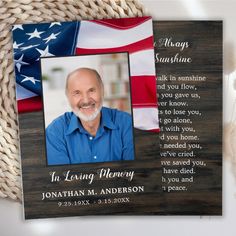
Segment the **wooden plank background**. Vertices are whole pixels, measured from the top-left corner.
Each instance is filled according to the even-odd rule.
[[[197,85],[197,92],[202,98],[198,100],[189,98],[176,101],[187,101],[188,105],[186,110],[200,110],[203,116],[194,116],[188,117],[179,115],[180,118],[191,118],[193,123],[189,125],[195,129],[195,133],[190,133],[186,135],[197,135],[200,140],[196,142],[201,145],[202,149],[195,151],[196,156],[192,160],[202,160],[208,165],[204,168],[198,167],[194,176],[194,183],[189,184],[188,192],[184,194],[180,193],[165,194],[166,202],[168,206],[165,210],[165,214],[195,214],[200,211],[201,216],[205,214],[222,215],[222,65],[222,21],[162,21],[158,22],[154,22],[154,36],[157,43],[156,52],[158,52],[160,57],[170,57],[178,53],[182,56],[192,58],[192,63],[156,63],[156,68],[157,76],[165,75],[180,76],[188,76],[193,75],[206,76],[206,81],[200,82],[157,81],[161,88],[164,84],[176,84],[181,85],[181,83]],[[177,47],[158,47],[158,39],[171,37],[173,42],[189,42],[189,47],[181,52]],[[164,107],[159,106],[159,110],[163,112],[167,109],[172,110],[174,108],[168,105]],[[160,119],[169,118],[173,119],[177,115],[160,115]],[[175,99],[159,98],[159,102],[167,102]],[[162,131],[167,135],[173,135],[180,134],[180,132],[168,132]],[[171,150],[177,153],[185,150],[171,148]],[[170,143],[165,140],[160,140],[160,144],[163,148],[164,143]],[[176,93],[185,93],[189,91],[176,90]],[[166,93],[164,89],[159,89],[159,94]],[[179,127],[183,127],[187,124],[178,124]],[[187,143],[195,143],[196,141],[187,141]],[[207,206],[208,214],[203,208]],[[168,160],[171,158],[160,158],[163,160]],[[174,160],[185,160],[180,158]],[[185,110],[182,106],[179,109]],[[160,124],[164,128],[165,124]],[[161,152],[165,151],[162,147]],[[171,142],[176,143],[177,141]]]
[[[46,163],[43,112],[36,112],[19,115],[21,150],[25,215],[25,219],[37,218],[88,215],[142,215],[147,214],[170,215],[221,215],[221,180],[222,166],[221,145],[222,83],[222,22],[167,22],[159,21],[154,23],[155,41],[167,34],[171,34],[181,39],[186,38],[193,45],[188,54],[194,58],[194,64],[183,67],[156,64],[157,75],[164,73],[187,74],[201,71],[207,74],[209,79],[206,84],[202,82],[199,92],[205,98],[197,106],[203,111],[207,119],[195,120],[195,128],[201,137],[201,141],[205,148],[199,153],[199,157],[208,163],[207,167],[199,171],[194,184],[189,192],[167,193],[163,192],[161,186],[162,169],[160,161],[159,135],[134,129],[136,157],[134,161],[74,165],[68,166],[54,166],[48,167]],[[89,199],[94,202],[98,198],[130,197],[130,203],[112,204],[93,204],[89,206],[65,207],[57,207],[57,200],[52,198],[41,202],[41,192],[52,191],[87,189],[93,188],[97,190],[108,187],[141,186],[145,187],[145,193],[136,193],[101,196],[92,196],[80,197],[79,199]],[[53,183],[49,182],[49,172],[54,171],[62,173],[66,170],[70,170],[75,173],[95,173],[102,167],[116,171],[135,170],[134,180],[130,182],[124,179],[102,180],[96,180],[89,186],[85,182]],[[169,50],[162,50],[162,54],[167,56],[173,53]],[[69,200],[79,200],[76,197]]]

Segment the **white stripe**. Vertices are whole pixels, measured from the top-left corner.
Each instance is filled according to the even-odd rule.
[[[155,67],[154,54],[154,50],[152,49],[148,50],[145,50],[137,52],[130,54],[130,70],[131,76],[147,75],[151,75],[155,76]]]
[[[128,29],[120,29],[112,28],[108,26],[99,24],[94,22],[85,21],[81,21],[77,43],[77,48],[96,49],[119,47],[139,41],[149,37],[153,35],[152,22],[151,18],[143,23],[138,25],[135,27]]]
[[[143,130],[148,130],[159,129],[158,110],[157,108],[133,108],[133,113],[134,127]]]
[[[38,96],[38,95],[26,89],[18,84],[16,84],[16,99],[17,101],[20,100],[26,99],[32,97]]]

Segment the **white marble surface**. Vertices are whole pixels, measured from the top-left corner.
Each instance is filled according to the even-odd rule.
[[[102,236],[109,235],[115,236],[126,235],[149,235],[164,235],[187,236],[208,235],[221,236],[223,235],[232,236],[236,235],[236,228],[235,224],[236,212],[236,179],[232,172],[232,166],[229,161],[225,161],[223,175],[223,217],[191,217],[187,216],[183,217],[163,216],[145,216],[119,217],[115,216],[109,217],[79,217],[37,220],[23,221],[23,210],[21,204],[5,199],[0,199],[0,236],[43,236],[52,235],[56,236],[75,235],[81,235],[85,236],[90,235]],[[200,20],[220,19],[224,20],[225,65],[225,73],[228,74],[236,69],[235,57],[236,39],[235,15],[236,4],[236,0],[141,0],[154,18],[160,20]],[[232,106],[228,102],[225,106],[225,119],[229,118]],[[234,91],[228,95],[227,102],[235,96]]]

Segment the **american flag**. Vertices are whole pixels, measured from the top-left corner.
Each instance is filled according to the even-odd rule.
[[[144,130],[159,132],[158,111],[157,105],[156,86],[152,22],[151,17],[139,17],[137,18],[109,19],[88,21],[41,23],[37,24],[14,25],[12,29],[13,33],[13,45],[15,66],[16,84],[16,93],[18,109],[18,113],[36,111],[42,109],[41,90],[41,79],[40,58],[45,57],[81,55],[85,55],[115,52],[128,52],[130,64],[132,100],[134,127]]]

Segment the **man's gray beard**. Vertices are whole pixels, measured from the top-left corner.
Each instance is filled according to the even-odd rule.
[[[95,109],[94,113],[91,115],[85,115],[81,112],[80,112],[78,108],[74,109],[73,108],[73,113],[81,120],[86,122],[91,121],[92,121],[97,117],[100,112],[102,108],[102,104],[100,107]]]

